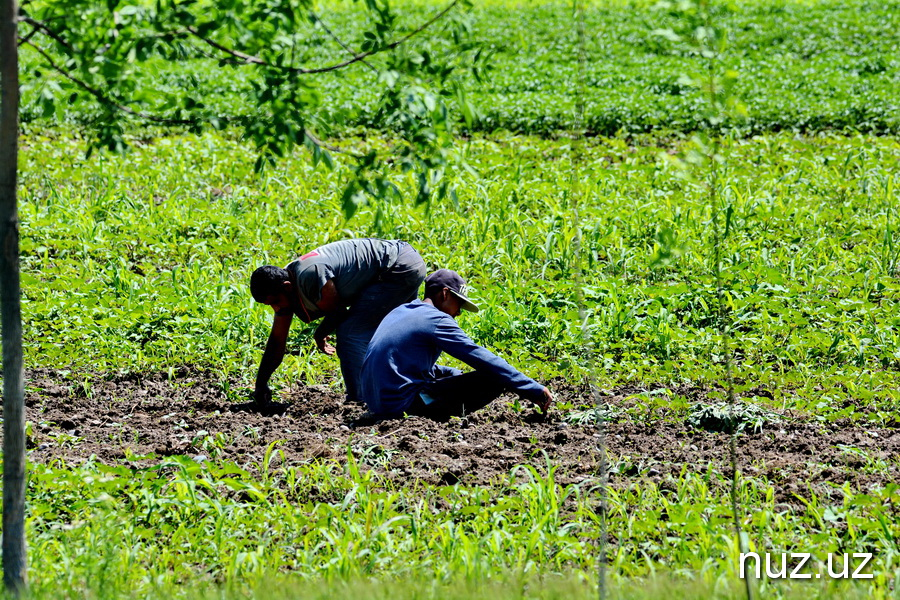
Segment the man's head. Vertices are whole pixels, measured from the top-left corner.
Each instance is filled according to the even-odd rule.
[[[456,272],[446,269],[439,269],[425,279],[425,298],[430,300],[435,307],[454,318],[458,316],[462,308],[472,312],[478,312],[479,308],[466,296],[467,288],[465,280]]]
[[[292,286],[289,273],[284,268],[268,265],[256,269],[251,276],[250,285],[252,297],[258,302],[266,304],[278,310],[290,307],[289,293]]]

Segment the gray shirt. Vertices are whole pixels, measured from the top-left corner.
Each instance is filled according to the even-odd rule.
[[[302,256],[285,267],[289,273],[303,307],[312,319],[318,318],[321,314],[315,305],[321,300],[321,290],[328,280],[333,280],[337,292],[344,304],[352,304],[363,289],[377,280],[380,275],[392,267],[397,259],[404,243],[399,240],[384,240],[373,238],[364,238],[338,241],[324,245]]]

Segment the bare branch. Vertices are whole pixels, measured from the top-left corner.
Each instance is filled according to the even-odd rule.
[[[333,71],[363,60],[369,56],[385,51],[393,49],[401,45],[428,28],[447,14],[458,4],[460,0],[453,0],[452,2],[428,21],[405,36],[384,46],[365,52],[357,54],[352,58],[342,63],[316,69],[311,69],[307,70],[296,68],[292,70],[301,74],[309,74]]]
[[[17,46],[21,46],[24,43],[28,42],[33,36],[37,34],[39,30],[36,28],[34,28],[24,36],[18,36]]]
[[[198,30],[192,26],[188,26],[187,31],[205,43],[217,49],[241,60],[246,63],[262,65],[267,65],[266,61],[254,56],[243,53],[239,51],[228,48],[200,34]]]
[[[433,17],[428,21],[415,30],[411,32],[402,38],[383,47],[369,52],[366,54],[372,54],[386,50],[392,49],[404,43],[413,37],[417,35],[429,27],[442,18],[454,8],[458,4],[460,0],[454,0],[440,12]]]
[[[27,16],[19,17],[19,21],[24,22],[34,27],[36,31],[39,30],[65,48],[70,51],[74,51],[71,45],[57,33],[51,29],[44,23]]]
[[[275,68],[292,73],[303,75],[310,74],[315,74],[335,71],[355,63],[363,61],[368,57],[398,47],[428,28],[447,14],[461,1],[453,0],[451,3],[429,20],[413,31],[397,40],[383,46],[364,52],[356,54],[351,58],[343,62],[324,67],[309,69],[297,67],[284,67],[272,64],[258,57],[228,48],[200,34],[196,28],[188,27],[189,32],[205,43],[219,50],[250,64],[255,64]]]
[[[325,23],[316,13],[310,11],[310,15],[319,23],[326,33],[346,51],[353,56],[357,56],[357,53],[341,40]],[[378,73],[378,70],[368,62],[364,60],[361,60],[362,63],[375,73]]]
[[[199,119],[173,119],[150,114],[135,110],[115,101],[99,90],[88,84],[58,65],[46,51],[29,40],[20,36],[19,44],[26,44],[38,52],[45,60],[50,67],[98,99],[102,104],[107,105],[132,116],[157,123],[171,125],[195,125],[200,122]],[[327,144],[310,131],[304,128],[304,136],[317,146],[332,152],[348,155],[358,160],[364,156],[351,151]],[[228,122],[233,120],[227,117],[220,117],[220,121]]]
[[[160,124],[177,125],[193,125],[198,123],[198,119],[173,119],[154,115],[135,110],[127,106],[120,104],[100,91],[75,76],[65,69],[56,64],[47,52],[29,40],[20,37],[20,42],[25,44],[33,48],[42,56],[50,67],[98,99],[103,104],[112,107],[127,114]]]
[[[356,159],[361,159],[365,156],[354,152],[330,145],[326,144],[312,133],[308,130],[304,130],[304,135],[314,144],[329,151],[350,156]]]

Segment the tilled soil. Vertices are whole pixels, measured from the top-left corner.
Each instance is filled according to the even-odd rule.
[[[158,460],[169,455],[188,455],[196,460],[223,459],[251,466],[260,462],[267,446],[277,440],[287,463],[326,458],[345,460],[350,448],[359,462],[399,481],[418,480],[434,484],[488,484],[507,474],[515,465],[530,464],[545,472],[548,461],[557,467],[557,479],[565,484],[596,477],[599,470],[598,431],[592,423],[577,424],[555,409],[544,419],[529,407],[516,411],[512,402],[502,399],[463,419],[438,422],[419,417],[373,422],[365,420],[363,407],[343,405],[343,397],[325,387],[296,386],[281,394],[282,414],[263,415],[227,400],[224,386],[211,374],[182,368],[171,377],[163,373],[115,376],[39,370],[27,373],[26,418],[32,423],[29,460],[79,462],[93,455],[106,462]],[[857,491],[899,480],[900,430],[818,423],[790,416],[781,423],[738,436],[737,450],[742,472],[771,481],[781,502],[795,503],[797,495],[806,496],[810,488],[837,496],[835,487],[848,482]],[[695,429],[685,424],[656,418],[645,423],[620,419],[605,426],[613,485],[626,485],[632,480],[651,479],[666,487],[681,472],[729,471],[729,435]],[[591,403],[587,391],[556,381],[557,400],[586,405]],[[624,387],[611,390],[602,400],[615,407],[626,408],[640,388]],[[695,387],[677,392],[702,401],[706,392]]]

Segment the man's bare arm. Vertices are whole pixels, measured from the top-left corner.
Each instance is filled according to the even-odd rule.
[[[333,279],[329,279],[321,289],[321,296],[317,306],[321,311],[327,314],[336,310],[342,306],[342,302],[335,285]]]
[[[325,317],[316,330],[314,334],[314,340],[319,351],[329,355],[335,354],[335,349],[332,345],[328,343],[328,336],[334,331],[341,320],[343,304],[333,280],[328,280],[322,288],[320,301],[317,304],[318,309],[325,313]]]
[[[289,313],[284,315],[275,315],[273,320],[272,327],[260,365],[257,375],[254,395],[258,402],[268,402],[271,398],[271,391],[267,385],[271,376],[281,363],[285,353],[287,340],[293,316]]]

